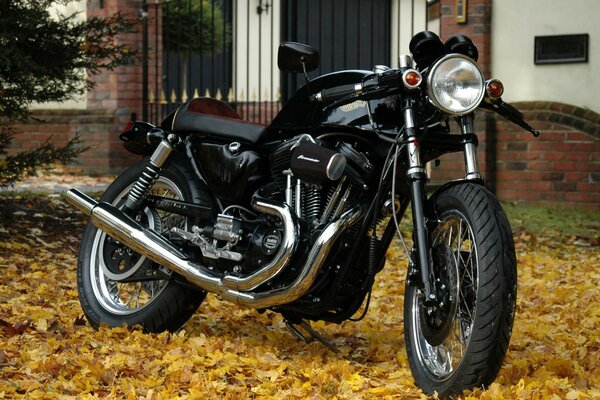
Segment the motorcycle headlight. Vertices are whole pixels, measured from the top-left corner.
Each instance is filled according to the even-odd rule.
[[[458,54],[449,54],[436,62],[431,68],[428,78],[428,93],[430,101],[441,110],[454,115],[463,115],[469,113],[478,107],[483,98],[485,91],[485,83],[483,74],[479,66],[471,58]]]

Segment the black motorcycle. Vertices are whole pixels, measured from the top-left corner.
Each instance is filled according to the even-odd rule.
[[[477,50],[469,38],[457,35],[444,43],[433,32],[420,32],[410,41],[411,56],[401,56],[397,70],[378,65],[374,71],[354,70],[335,72],[309,81],[307,73],[318,66],[318,52],[310,46],[289,41],[279,47],[278,66],[284,72],[303,73],[307,80],[267,127],[241,120],[235,110],[215,99],[197,98],[183,104],[158,126],[133,120],[121,137],[130,152],[147,156],[115,179],[98,202],[73,188],[66,194],[68,202],[92,217],[82,240],[77,270],[78,290],[83,311],[92,325],[141,325],[148,333],[179,329],[192,315],[209,292],[242,306],[280,313],[300,338],[319,337],[307,321],[323,320],[338,323],[354,318],[363,303],[366,312],[375,277],[384,266],[386,252],[397,233],[408,256],[404,312],[406,350],[415,381],[425,392],[444,396],[491,383],[499,372],[510,338],[516,303],[516,260],[510,225],[497,199],[485,188],[478,164],[473,112],[479,108],[491,109],[537,135],[516,110],[501,100],[503,86],[499,80],[486,80],[476,62]],[[425,164],[449,152],[464,152],[465,176],[428,194]],[[398,223],[410,203],[413,223],[411,246],[402,238]],[[450,119],[458,123],[460,134],[450,134]]]

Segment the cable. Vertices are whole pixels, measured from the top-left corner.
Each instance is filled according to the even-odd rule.
[[[410,260],[410,252],[403,237],[399,226],[399,222],[397,218],[397,214],[395,204],[395,196],[396,174],[396,168],[399,149],[397,147],[393,162],[392,183],[391,191],[392,201],[392,210],[393,218],[396,228],[399,237],[409,260]]]

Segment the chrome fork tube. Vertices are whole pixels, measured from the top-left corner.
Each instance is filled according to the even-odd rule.
[[[476,143],[465,143],[464,153],[465,171],[465,179],[470,180],[483,180],[483,177],[480,173]],[[474,118],[473,114],[471,114],[460,117],[459,121],[461,128],[462,135],[474,134],[474,126],[473,122]]]

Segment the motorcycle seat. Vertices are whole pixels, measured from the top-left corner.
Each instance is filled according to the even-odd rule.
[[[221,101],[211,98],[195,98],[183,104],[162,123],[162,127],[174,132],[200,134],[219,137],[237,141],[241,141],[255,143],[259,142],[266,133],[266,126],[242,120],[238,113],[225,103]]]

